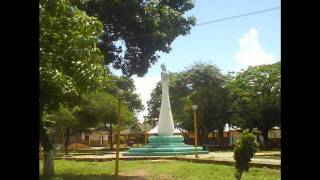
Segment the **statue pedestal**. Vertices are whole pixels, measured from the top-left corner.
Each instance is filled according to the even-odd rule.
[[[192,145],[188,145],[183,142],[184,138],[180,135],[171,135],[169,136],[153,136],[149,137],[149,139],[150,143],[144,146],[137,148],[130,148],[127,153],[122,154],[125,156],[164,156],[185,155],[191,155],[195,154],[195,147]],[[203,151],[203,147],[197,147],[198,154],[208,154],[208,151]]]

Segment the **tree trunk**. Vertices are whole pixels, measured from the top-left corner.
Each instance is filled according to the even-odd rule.
[[[235,174],[236,180],[241,180],[241,179],[243,172],[238,170],[237,170]]]
[[[65,138],[66,136],[65,143],[65,155],[68,155],[68,147],[69,141],[70,131],[70,127],[67,127],[66,129]]]
[[[215,143],[215,135],[214,131],[211,132],[212,134],[211,144],[214,145]]]
[[[43,148],[44,154],[43,174],[43,176],[48,177],[54,176],[54,171],[53,152],[53,146],[52,142],[49,138],[48,134],[47,134],[45,129],[43,125],[42,117],[43,111],[43,107],[40,107],[40,140]]]
[[[229,130],[227,134],[228,135],[227,140],[227,146],[230,147],[232,143],[230,139],[231,137],[230,127]]]
[[[218,137],[219,141],[219,144],[222,148],[223,144],[223,130],[218,130],[218,134],[219,138]]]
[[[110,150],[113,150],[113,138],[112,129],[112,125],[111,122],[109,127],[111,128],[109,128],[110,142]]]
[[[63,144],[64,140],[63,142],[63,131],[60,127],[59,130],[59,144]]]
[[[53,155],[53,151],[52,149],[48,151],[46,149],[44,152],[44,157],[43,172],[43,176],[46,177],[50,177],[54,176],[54,166]]]
[[[269,143],[268,134],[268,130],[263,130],[262,133],[263,139],[264,143],[263,141],[264,146],[263,146],[265,150],[268,150],[269,148]]]
[[[136,144],[137,142],[137,147],[139,147],[139,143],[138,138],[139,140],[138,134],[135,134]]]
[[[205,141],[204,138],[204,131],[205,130],[201,129],[197,132],[199,132],[198,135],[198,145],[202,146],[205,142],[203,141]]]
[[[208,130],[206,126],[204,125],[202,121],[201,122],[204,112],[204,108],[199,110],[200,111],[199,114],[199,118],[197,118],[197,120],[202,128],[201,131],[201,135],[203,134],[208,135]],[[202,139],[201,137],[201,141],[202,145],[204,143],[208,143],[208,138],[207,138]],[[202,137],[204,136],[199,136]],[[207,142],[202,142],[205,141]]]
[[[203,146],[208,144],[208,133],[204,131],[201,131],[200,137],[198,138],[202,141],[198,144],[201,144]]]
[[[205,144],[208,145],[209,144],[209,140],[208,137],[209,133],[208,131],[205,135]]]
[[[109,130],[109,128],[108,128],[106,123],[103,123],[106,131],[107,133]],[[107,144],[106,142],[105,147],[107,150]],[[102,143],[103,143],[103,142],[102,141]]]

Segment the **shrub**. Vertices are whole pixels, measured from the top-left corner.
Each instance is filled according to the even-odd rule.
[[[236,162],[235,165],[236,171],[235,176],[237,180],[240,180],[243,172],[249,170],[249,163],[254,155],[256,151],[256,147],[255,136],[247,131],[244,131],[242,134],[240,141],[237,142],[235,146],[234,153],[234,158]]]

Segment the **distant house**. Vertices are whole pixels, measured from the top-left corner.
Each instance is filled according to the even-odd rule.
[[[271,129],[273,130],[269,130],[268,134],[269,142],[270,147],[280,147],[281,143],[281,128],[276,126]]]
[[[269,139],[280,139],[281,137],[281,131],[280,127],[276,126],[274,127],[270,130],[269,129],[268,135]]]
[[[109,145],[111,139],[108,131],[102,130],[92,130],[88,132],[83,132],[80,134],[70,137],[70,143],[80,143],[88,145],[94,147],[101,147]],[[129,129],[121,130],[120,135],[121,143],[124,143],[130,145],[137,143],[144,144],[145,138],[154,135],[158,135],[158,126],[153,127],[149,123],[144,124],[139,124],[141,130],[139,133],[133,132]],[[227,124],[225,124],[223,135],[223,139],[219,139],[217,130],[208,134],[208,145],[214,145],[233,146],[241,136],[240,128],[233,126],[231,127]],[[279,147],[281,138],[281,129],[278,127],[274,127],[268,134],[271,147]],[[175,128],[174,133],[176,135],[184,135],[186,144],[194,144],[194,136],[193,132],[188,132],[181,129]],[[257,137],[261,142],[263,141],[262,136],[259,136],[260,132],[255,128],[252,133],[259,135]],[[117,143],[116,142],[116,131],[114,128],[113,133],[113,144]],[[198,140],[199,145],[203,144],[203,140],[199,139]]]
[[[214,132],[210,132],[208,135],[208,144],[213,145],[232,146],[239,140],[241,136],[241,132],[239,131],[242,129],[235,126],[229,127],[229,125],[225,124],[223,135],[223,137],[220,141],[219,137],[218,132],[216,129]],[[270,146],[278,147],[280,146],[281,134],[281,130],[279,127],[275,127],[270,130],[268,134]],[[186,138],[187,136],[187,143],[190,144],[194,144],[194,135],[192,132],[188,132]],[[262,134],[256,128],[252,130],[254,134],[258,135],[257,137],[261,141],[263,141],[262,137],[258,134]],[[201,139],[199,139],[199,144],[202,144]]]
[[[231,145],[235,143],[237,139],[239,139],[241,135],[241,133],[237,131],[237,130],[241,129],[236,127],[230,127],[230,129],[227,123],[225,126],[222,142],[222,144],[227,145]],[[175,127],[174,134],[175,135],[183,135],[185,138],[185,142],[188,144],[194,144],[194,136],[193,132],[188,132],[184,130],[176,128]],[[208,136],[209,144],[219,144],[218,137],[218,131],[214,131],[214,133],[209,133]],[[148,136],[155,135],[159,134],[158,133],[158,126],[156,126],[148,132]],[[199,139],[199,144],[203,144],[201,142],[201,139]]]
[[[117,132],[114,130],[112,134],[112,138],[110,137],[109,132],[105,131],[95,131],[84,133],[86,132],[82,132],[81,137],[81,143],[94,147],[101,147],[106,146],[110,144],[110,140],[112,139],[113,144],[116,144],[116,140]],[[134,133],[133,133],[129,130],[122,130],[124,131],[120,131],[120,138],[121,144],[126,143],[122,141],[126,141],[128,139],[132,138],[133,135],[134,137]]]
[[[112,138],[111,138],[108,131],[101,129],[97,129],[91,128],[90,131],[84,132],[71,136],[70,137],[69,144],[76,143],[80,143],[85,144],[89,146],[96,147],[101,147],[106,146],[110,144],[110,140],[112,139],[114,145],[115,143],[116,145],[116,137],[117,133],[115,128],[113,129]],[[122,130],[120,133],[120,142],[121,144],[126,143],[133,140],[137,143],[144,143],[143,133],[150,131],[151,127],[149,124],[140,124],[139,126],[141,130],[141,132],[139,133],[131,131],[133,130],[128,129]]]
[[[208,133],[208,143],[209,145],[226,146],[233,146],[241,137],[241,128],[239,128],[235,126],[230,126],[227,122],[224,127],[223,136],[223,137],[220,141],[217,129],[213,132]],[[279,127],[275,127],[270,130],[268,134],[269,138],[269,142],[271,146],[278,147],[280,146],[281,133],[281,129]],[[188,132],[184,130],[176,128],[175,127],[174,134],[177,135],[183,135],[185,138],[185,142],[188,144],[194,144],[194,133],[192,132]],[[155,135],[159,134],[158,133],[158,126],[156,126],[148,132],[148,136]],[[258,135],[257,138],[260,138],[260,141],[263,141],[261,136],[258,134],[262,134],[255,127],[252,132],[257,135]],[[203,140],[202,139],[198,139],[198,141],[199,145],[203,144]],[[198,136],[200,137],[200,133]]]
[[[98,146],[96,147],[102,146],[106,146],[108,144],[109,134],[108,132],[104,131],[93,131],[91,132],[82,132],[81,135],[81,143],[91,146]]]
[[[224,129],[223,134],[223,138],[221,139],[219,139],[219,135],[217,130],[214,130],[214,132],[210,132],[208,135],[208,144],[212,145],[216,145],[231,146],[241,137],[241,133],[239,132],[240,128],[233,126],[235,127],[229,127],[228,123],[227,125],[226,123]],[[194,134],[191,132],[190,131],[187,135],[188,141],[187,139],[188,144],[194,144]],[[201,140],[200,139],[200,144],[202,144]]]

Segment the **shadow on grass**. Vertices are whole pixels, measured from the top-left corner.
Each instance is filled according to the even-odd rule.
[[[53,177],[46,177],[40,176],[40,180],[144,180],[148,179],[146,177],[136,176],[121,176],[120,174],[118,179],[113,175],[79,175],[63,174],[65,175],[61,175]]]

